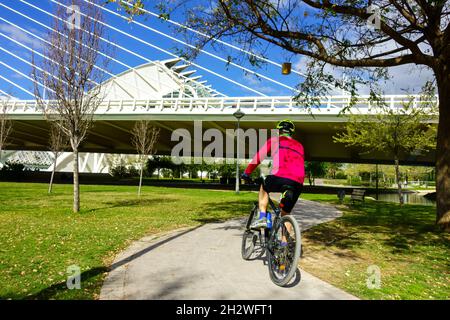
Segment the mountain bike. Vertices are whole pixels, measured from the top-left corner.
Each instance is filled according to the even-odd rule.
[[[250,260],[258,245],[266,252],[270,279],[277,285],[282,286],[286,286],[295,274],[298,268],[298,264],[301,253],[301,235],[298,223],[291,215],[287,215],[281,216],[281,208],[273,202],[269,194],[269,205],[272,210],[272,216],[273,220],[271,228],[256,230],[249,229],[254,220],[258,219],[258,202],[255,202],[247,221],[245,230],[243,235],[241,252],[243,259]],[[285,246],[281,246],[282,240],[288,244]]]

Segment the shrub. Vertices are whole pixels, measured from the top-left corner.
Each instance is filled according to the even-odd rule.
[[[349,185],[356,186],[360,186],[362,185],[362,181],[360,176],[355,176],[357,177],[348,177],[347,180]]]
[[[110,169],[110,173],[113,177],[120,178],[126,178],[139,176],[139,171],[133,166],[129,166],[129,167],[122,165],[118,165],[114,167],[111,167]]]
[[[5,177],[18,177],[23,176],[24,171],[32,171],[28,169],[23,164],[16,162],[9,162],[8,160],[0,170],[0,176]]]
[[[338,171],[336,174],[335,178],[338,179],[347,179],[347,175],[342,171]]]

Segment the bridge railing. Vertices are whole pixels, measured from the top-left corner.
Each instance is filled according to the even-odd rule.
[[[256,111],[261,110],[275,112],[286,109],[292,111],[296,109],[305,111],[308,107],[305,100],[295,100],[289,96],[277,96],[275,97],[215,97],[193,98],[174,98],[152,99],[118,100],[106,100],[101,103],[96,113],[139,113],[152,112],[203,111],[211,110],[220,111],[226,111],[232,109],[243,109]],[[344,95],[339,96],[332,96],[320,98],[320,102],[317,108],[312,107],[313,112],[330,111],[338,113],[344,108],[348,107],[351,102],[350,96]],[[13,100],[8,102],[8,113],[18,114],[29,113],[33,114],[37,113],[42,114],[42,109],[35,100]],[[432,101],[426,101],[419,95],[386,95],[381,98],[387,105],[393,108],[399,107],[403,103],[410,101],[417,105],[423,103],[437,102],[437,97]],[[372,104],[370,96],[358,96],[357,100],[353,107],[363,110],[371,108]],[[45,101],[45,105],[48,111],[57,107],[57,101]]]

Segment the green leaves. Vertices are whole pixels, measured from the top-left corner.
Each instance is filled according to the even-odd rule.
[[[424,107],[411,99],[403,104],[399,107],[391,107],[382,101],[378,100],[374,97],[375,105],[369,110],[371,114],[362,114],[356,113],[350,114],[348,123],[346,125],[344,132],[339,133],[334,137],[334,141],[345,144],[347,146],[356,146],[360,147],[367,152],[374,151],[381,151],[397,158],[403,153],[409,154],[426,152],[436,147],[436,126],[429,123],[430,117],[430,109]]]
[[[144,14],[144,11],[141,9],[144,9],[144,4],[142,0],[106,0],[106,4],[111,3],[117,3],[118,5],[118,10],[123,9],[129,16],[129,20],[131,21],[132,20],[134,16],[139,16]]]

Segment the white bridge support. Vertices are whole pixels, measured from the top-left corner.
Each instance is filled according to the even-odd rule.
[[[7,150],[2,152],[2,157],[0,165],[0,169],[5,162],[20,163],[29,168],[38,169],[45,171],[53,171],[54,157],[53,152],[45,151],[13,151]],[[79,153],[79,160],[80,166],[79,171],[83,173],[109,173],[109,164],[107,160],[107,154],[103,153]],[[70,152],[64,152],[57,158],[56,169],[57,172],[72,172],[73,168],[73,154]]]
[[[80,166],[79,168],[79,172],[84,173],[109,173],[109,165],[106,158],[106,154],[102,153],[85,153],[81,152],[79,155],[79,162]],[[73,172],[73,154],[70,152],[63,152],[58,158],[56,165],[56,172]],[[53,165],[52,165],[45,171],[53,171]]]

